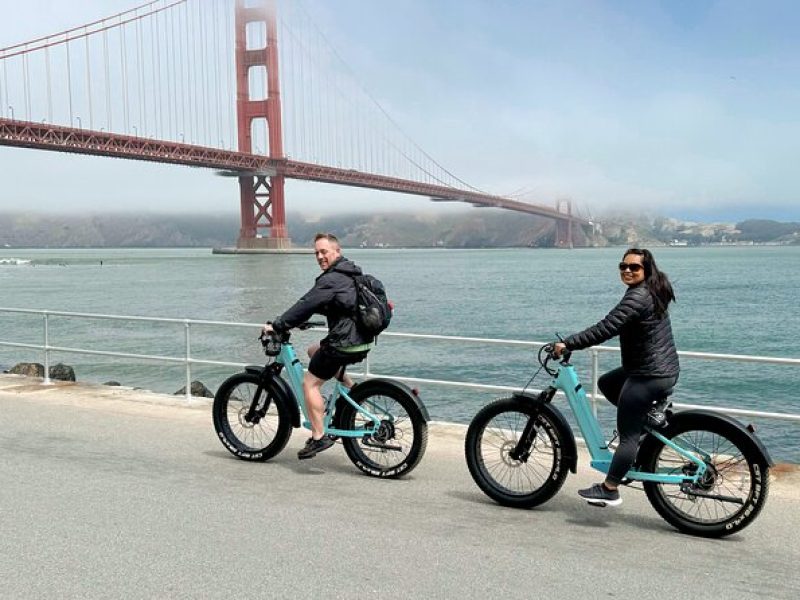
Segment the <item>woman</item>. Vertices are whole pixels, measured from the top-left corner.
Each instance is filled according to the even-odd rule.
[[[554,354],[559,357],[565,349],[578,350],[599,344],[619,335],[620,339],[622,366],[599,377],[598,385],[604,396],[618,408],[617,425],[619,444],[608,471],[605,481],[578,492],[589,504],[616,506],[622,503],[618,490],[619,485],[635,459],[641,434],[650,409],[671,392],[678,379],[679,363],[668,314],[668,304],[676,299],[668,277],[657,268],[654,258],[648,250],[632,248],[626,251],[619,265],[620,276],[627,289],[621,301],[598,323],[555,344]]]

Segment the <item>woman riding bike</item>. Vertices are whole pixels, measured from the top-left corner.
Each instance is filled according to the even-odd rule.
[[[602,375],[598,381],[599,389],[608,400],[617,407],[617,427],[619,443],[604,482],[593,485],[577,493],[591,504],[616,506],[622,503],[618,488],[635,459],[642,431],[651,409],[669,395],[677,381],[679,373],[679,363],[667,307],[676,298],[667,275],[657,268],[653,255],[646,249],[631,248],[625,252],[619,266],[621,278],[627,289],[621,301],[598,323],[555,344],[554,354],[557,358],[566,350],[580,350],[602,343],[616,336],[620,337],[622,366]]]

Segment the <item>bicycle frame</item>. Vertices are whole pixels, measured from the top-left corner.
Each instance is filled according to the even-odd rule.
[[[381,420],[351,398],[348,389],[339,380],[335,380],[334,388],[325,400],[324,427],[324,432],[331,435],[356,438],[375,434],[380,426]],[[310,429],[310,424],[305,396],[302,385],[304,376],[303,368],[290,342],[283,342],[279,353],[275,361],[282,365],[287,373],[289,385],[294,395],[295,400],[300,408],[303,415],[303,427]],[[330,426],[334,411],[335,401],[340,395],[359,412],[371,421],[372,425],[353,429],[343,429]]]
[[[601,472],[607,473],[613,456],[606,443],[598,421],[592,411],[585,391],[580,383],[574,366],[568,362],[562,361],[553,380],[552,387],[564,393],[572,410],[591,457],[591,467]],[[706,470],[706,465],[703,458],[671,441],[657,431],[646,426],[645,430],[686,459],[696,465],[697,469],[693,475],[686,474],[656,473],[644,472],[632,469],[626,475],[627,479],[679,485],[688,482],[696,482],[701,479]]]

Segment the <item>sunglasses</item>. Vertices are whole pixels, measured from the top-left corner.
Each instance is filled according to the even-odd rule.
[[[618,266],[620,272],[630,271],[632,273],[637,273],[643,269],[643,265],[636,263],[632,263],[620,262]]]

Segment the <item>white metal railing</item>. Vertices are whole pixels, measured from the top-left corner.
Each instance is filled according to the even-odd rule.
[[[191,332],[193,326],[214,326],[255,329],[260,328],[262,323],[243,323],[218,321],[132,316],[9,308],[0,308],[0,313],[18,313],[42,316],[42,344],[0,341],[0,347],[12,347],[34,349],[43,351],[44,383],[49,384],[50,353],[55,352],[147,360],[185,365],[186,398],[191,400],[192,365],[206,365],[244,367],[246,363],[202,359],[191,356]],[[108,351],[52,345],[49,332],[50,320],[54,317],[60,317],[183,325],[185,350],[182,357]],[[548,342],[405,333],[385,332],[381,336],[417,340],[424,340],[463,344],[467,343],[490,344],[539,348]],[[388,377],[410,383],[436,385],[509,392],[519,391],[519,387],[473,383],[458,381],[388,375],[371,372],[368,357],[364,362],[364,372],[351,374],[366,377]],[[679,356],[687,358],[781,365],[800,367],[800,359],[679,351]],[[800,414],[757,411],[724,407],[705,406],[674,403],[678,408],[703,408],[732,415],[745,416],[796,422],[800,423]],[[591,362],[591,400],[596,403],[599,392],[597,384],[599,376],[598,357],[601,352],[619,353],[619,348],[603,346],[590,348]]]

